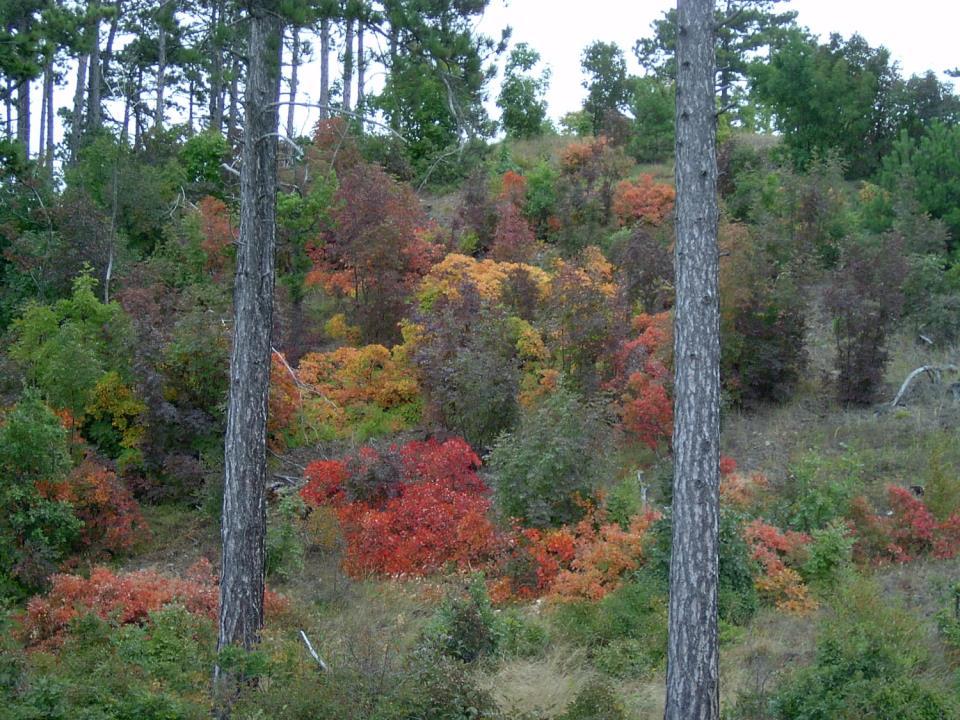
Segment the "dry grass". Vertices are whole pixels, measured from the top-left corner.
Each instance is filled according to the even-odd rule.
[[[498,667],[496,671],[481,678],[481,685],[491,692],[499,705],[509,716],[528,714],[535,717],[553,718],[561,714],[593,674],[582,651],[565,646],[554,646],[543,658],[510,660]]]

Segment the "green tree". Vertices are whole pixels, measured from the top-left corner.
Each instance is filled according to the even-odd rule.
[[[645,163],[659,162],[669,157],[673,153],[675,128],[675,87],[672,80],[649,76],[634,79],[630,103],[635,121],[635,133],[628,146],[628,151],[638,162]]]
[[[868,177],[875,173],[897,134],[896,119],[891,117],[891,91],[899,79],[886,48],[873,48],[858,34],[846,40],[834,33],[824,45],[801,30],[791,30],[783,42],[772,49],[768,60],[754,62],[751,71],[756,99],[773,111],[777,128],[784,134],[784,144],[794,164],[802,170],[816,157],[833,148],[837,149],[847,164],[848,176],[855,178]]]
[[[891,152],[884,159],[880,182],[892,192],[912,191],[920,209],[933,217],[942,219],[950,231],[954,245],[960,240],[960,125],[949,126],[935,120],[918,140],[911,139],[906,129],[894,144]]]
[[[10,348],[10,357],[23,365],[28,379],[38,387],[46,401],[55,407],[70,410],[76,418],[82,417],[95,386],[109,368],[120,369],[125,377],[129,371],[125,366],[130,353],[131,331],[129,320],[118,303],[101,303],[93,292],[98,282],[87,273],[75,279],[72,296],[48,305],[36,303],[28,305],[12,325],[13,343]]]
[[[721,0],[715,11],[716,24],[717,84],[721,108],[725,109],[732,104],[740,105],[744,94],[738,91],[745,81],[752,57],[777,41],[785,29],[793,25],[797,12],[776,12],[776,4],[789,0]],[[649,73],[662,80],[676,80],[676,9],[671,9],[651,24],[652,36],[636,41],[634,52],[641,66]]]
[[[622,49],[614,43],[595,41],[586,47],[582,53],[581,64],[583,71],[589,78],[581,83],[588,92],[584,105],[584,109],[592,119],[594,134],[598,134],[608,113],[620,112],[628,103],[630,96],[630,79],[627,72],[626,60]]]
[[[546,69],[537,76],[531,73],[540,60],[540,54],[525,43],[520,43],[512,51],[506,64],[504,81],[497,102],[502,111],[501,122],[509,137],[532,137],[540,134],[546,114],[546,103],[543,97],[549,84],[550,70]]]
[[[78,534],[82,524],[73,514],[70,504],[47,499],[40,494],[37,483],[61,480],[70,468],[66,432],[58,419],[44,403],[36,390],[28,389],[15,407],[0,423],[0,504],[3,508],[0,518],[0,596],[17,589],[11,582],[27,588],[36,588],[55,567]]]

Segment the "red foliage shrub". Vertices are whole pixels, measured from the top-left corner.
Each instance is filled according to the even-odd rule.
[[[150,570],[116,574],[104,567],[95,568],[88,579],[74,575],[56,575],[52,577],[52,589],[44,596],[36,596],[29,601],[23,620],[22,630],[27,644],[35,648],[51,648],[59,645],[71,620],[83,614],[92,612],[104,619],[112,619],[121,624],[145,622],[149,613],[173,603],[182,604],[188,612],[216,620],[219,602],[218,580],[208,560],[202,559],[189,569],[186,578],[171,578]],[[268,590],[264,599],[267,614],[273,614],[286,608],[286,600]]]
[[[653,316],[643,314],[634,319],[634,328],[640,335],[622,344],[614,359],[615,375],[608,387],[621,391],[621,425],[628,437],[654,449],[671,440],[673,425],[673,410],[672,397],[668,389],[670,380],[667,367],[658,359],[669,337],[663,326],[668,315],[664,314]]]
[[[526,201],[527,185],[527,181],[524,176],[514,171],[508,170],[502,177],[502,189],[500,195],[500,199],[504,200],[519,209],[523,207]]]
[[[493,553],[497,542],[496,532],[487,517],[490,502],[486,486],[476,473],[481,461],[465,441],[458,438],[441,442],[436,440],[416,441],[381,452],[366,447],[352,460],[318,461],[307,467],[308,482],[301,492],[303,499],[314,505],[330,505],[336,508],[347,543],[345,566],[350,573],[358,576],[370,573],[427,575],[448,563],[463,567],[482,561]],[[387,475],[372,471],[388,455],[399,455],[399,471],[386,483]]]
[[[128,550],[140,534],[148,531],[148,526],[142,516],[139,505],[129,492],[118,480],[115,473],[89,455],[62,481],[41,483],[37,488],[46,499],[69,502],[73,505],[74,515],[84,523],[80,538],[82,548],[91,550],[94,555],[110,555]]]
[[[613,211],[621,225],[629,225],[639,220],[655,225],[661,224],[673,210],[676,194],[674,188],[668,184],[656,183],[651,175],[645,174],[635,181],[624,180],[617,184],[613,198]]]
[[[744,529],[744,537],[751,550],[753,559],[759,562],[764,571],[756,578],[755,583],[760,594],[772,602],[780,609],[790,612],[802,613],[816,608],[817,604],[794,567],[802,560],[805,548],[812,541],[809,535],[792,531],[782,532],[777,528],[757,519],[746,525]]]
[[[932,554],[939,558],[952,558],[960,551],[960,516],[954,515],[940,522],[920,499],[916,497],[906,488],[892,484],[887,486],[887,493],[891,514],[887,516],[879,516],[866,499],[860,496],[852,501],[849,524],[857,539],[854,545],[854,560],[863,563],[884,564],[890,562],[906,562],[912,559]]]
[[[228,250],[232,245],[236,238],[229,211],[225,203],[217,198],[206,196],[200,200],[199,207],[201,231],[203,238],[201,242],[201,247],[206,255],[206,269],[218,277],[223,270],[229,257]]]
[[[534,254],[536,249],[536,239],[534,231],[517,206],[510,202],[501,202],[498,208],[499,213],[489,256],[498,261],[520,263],[528,262]]]

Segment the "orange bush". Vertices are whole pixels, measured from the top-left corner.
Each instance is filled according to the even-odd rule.
[[[612,208],[621,225],[629,225],[639,220],[655,225],[661,224],[673,210],[676,194],[674,188],[669,184],[656,183],[651,175],[645,174],[635,181],[625,180],[618,183],[614,191]]]
[[[764,571],[755,581],[756,588],[763,598],[774,603],[777,608],[790,612],[803,613],[815,609],[817,604],[797,571],[788,565],[799,564],[811,539],[808,535],[792,531],[783,532],[757,518],[744,527],[744,537],[751,550],[753,559],[759,562]]]

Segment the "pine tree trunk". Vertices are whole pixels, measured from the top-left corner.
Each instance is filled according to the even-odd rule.
[[[292,32],[291,67],[291,72],[289,88],[289,103],[287,107],[286,132],[287,137],[292,139],[295,138],[295,128],[294,123],[296,103],[298,87],[298,72],[301,52],[300,49],[300,36],[298,27],[293,27]]]
[[[714,0],[678,0],[676,147],[677,220],[676,261],[674,474],[670,582],[666,720],[715,720],[719,719],[718,612],[719,445],[720,421],[718,262],[714,16]]]
[[[209,128],[218,133],[222,131],[224,98],[223,83],[223,49],[221,43],[221,29],[223,24],[224,2],[221,0],[213,5],[211,21],[211,50],[212,54],[209,78]]]
[[[48,65],[47,71],[45,75],[45,80],[44,93],[46,97],[46,103],[48,111],[46,118],[46,127],[41,129],[41,133],[46,132],[47,137],[46,142],[46,155],[45,155],[47,171],[52,176],[54,165],[54,152],[55,148],[54,137],[54,129],[55,125],[54,120],[55,109],[54,102],[54,70],[52,60]]]
[[[235,142],[239,116],[239,102],[238,93],[240,66],[239,62],[235,56],[232,63],[229,90],[229,109],[227,123],[227,131],[226,136],[231,143]]]
[[[363,118],[365,102],[365,82],[366,64],[364,44],[364,26],[361,20],[358,26],[357,37],[357,101],[356,108],[360,116],[359,129],[360,134],[363,134]]]
[[[240,228],[234,294],[234,327],[224,460],[225,472],[222,526],[223,559],[220,585],[219,648],[234,644],[250,650],[259,640],[263,619],[265,547],[265,520],[266,431],[271,352],[271,340],[275,266],[275,208],[276,204],[278,105],[281,72],[282,26],[273,3],[262,1],[251,6],[248,76],[247,74],[241,176]]]
[[[85,54],[79,57],[73,105],[70,144],[70,152],[71,164],[75,162],[79,148],[84,124],[83,119],[84,91],[87,86],[87,75],[89,56]]]
[[[319,116],[322,121],[329,117],[329,66],[330,44],[330,20],[326,18],[321,19],[320,34],[320,82],[319,103],[320,107]]]
[[[99,14],[97,14],[91,30],[92,41],[89,65],[89,87],[87,99],[88,103],[87,114],[87,127],[91,132],[100,128],[102,117],[101,101],[102,93],[101,59],[100,44],[100,23]],[[100,0],[91,3],[94,13],[98,13],[100,7]]]
[[[37,155],[38,161],[43,161],[45,157],[46,123],[47,112],[48,112],[46,87],[49,73],[49,66],[46,66],[44,70],[42,87],[41,92],[41,103],[40,130]]]
[[[156,103],[154,111],[154,124],[157,129],[162,129],[164,124],[165,104],[165,90],[167,59],[166,45],[167,35],[166,30],[161,19],[158,38],[158,62],[156,88]]]
[[[353,65],[354,19],[349,17],[346,22],[343,68],[343,75],[342,110],[349,112],[351,109],[352,93]]]

